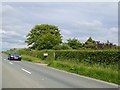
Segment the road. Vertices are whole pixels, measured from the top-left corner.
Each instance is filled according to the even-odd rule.
[[[7,55],[3,54],[2,55],[2,88],[118,88],[118,85],[94,79],[82,76],[69,73],[61,70],[56,70],[58,69],[51,68],[45,65],[32,63],[23,60],[21,61],[11,61],[7,60]]]

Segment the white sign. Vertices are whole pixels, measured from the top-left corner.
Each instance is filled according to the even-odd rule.
[[[48,56],[48,53],[45,53],[42,55],[47,56]]]

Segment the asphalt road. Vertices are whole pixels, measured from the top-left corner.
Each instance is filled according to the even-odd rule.
[[[7,55],[3,54],[5,55],[2,54],[2,88],[118,88],[118,85],[94,79],[78,75],[73,74],[59,70],[48,67],[46,65],[38,64],[31,63],[23,60],[21,61],[11,61],[7,60]]]

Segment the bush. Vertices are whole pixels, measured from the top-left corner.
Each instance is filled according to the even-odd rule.
[[[27,55],[38,58],[42,60],[48,60],[49,61],[54,60],[54,52],[56,51],[52,50],[37,50],[25,49],[21,49],[17,51],[23,55]],[[44,53],[48,53],[48,57],[44,57],[43,55]]]
[[[62,44],[61,46],[61,50],[66,50],[69,49],[67,50],[73,49],[67,44]]]
[[[117,83],[115,84],[120,84],[120,80],[118,76],[119,75],[119,71],[118,64],[119,62],[120,64],[119,55],[120,52],[116,50],[43,50],[37,51],[39,50],[33,50],[25,48],[23,49],[16,49],[15,51],[20,53],[21,54],[22,54],[23,59],[31,62],[44,63],[48,64],[50,66],[60,69],[68,71],[74,73],[91,77],[98,79],[104,80],[110,82]],[[11,50],[9,50],[5,53],[9,53],[14,51],[12,48]],[[48,57],[44,57],[43,54],[44,53],[48,53]]]
[[[119,52],[116,50],[39,50],[41,51],[37,50],[25,49],[27,48],[23,49],[17,49],[16,52],[18,52],[23,55],[27,55],[38,58],[42,60],[52,61],[53,60],[60,60],[72,62],[77,64],[82,63],[93,64],[109,65],[118,65],[119,62],[120,64],[120,60],[118,59],[119,57]],[[48,53],[48,57],[44,57],[43,55],[44,53]],[[14,50],[9,50],[11,51],[7,51],[8,53]]]
[[[55,50],[61,50],[61,46],[59,45],[57,45],[52,48]]]
[[[72,48],[67,44],[63,43],[62,45],[57,45],[54,47],[52,48],[55,50],[71,50]]]
[[[80,51],[74,50],[68,50],[70,51],[66,50],[61,50],[63,51],[56,51],[55,54],[55,59],[58,60],[64,60],[71,61],[77,63],[83,63],[98,64],[102,64],[106,65],[113,64],[118,64],[120,61],[118,58],[119,54],[119,52],[117,51],[112,51],[106,50],[108,51],[104,51],[98,50],[100,51],[96,50],[98,51],[92,50],[87,51],[89,50],[78,50]]]

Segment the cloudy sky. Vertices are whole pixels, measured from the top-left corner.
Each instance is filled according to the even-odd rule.
[[[90,37],[97,41],[98,40],[102,42],[106,42],[108,40],[114,44],[118,44],[118,3],[116,2],[73,2],[55,2],[28,2],[3,2],[2,5],[2,30],[0,30],[0,32],[2,35],[2,49],[5,50],[12,48],[19,48],[28,47],[25,43],[26,35],[28,34],[32,27],[38,24],[51,24],[59,27],[60,30],[63,37],[63,41],[65,42],[66,40],[70,38],[74,38],[74,37],[78,39],[82,42],[84,42]]]

